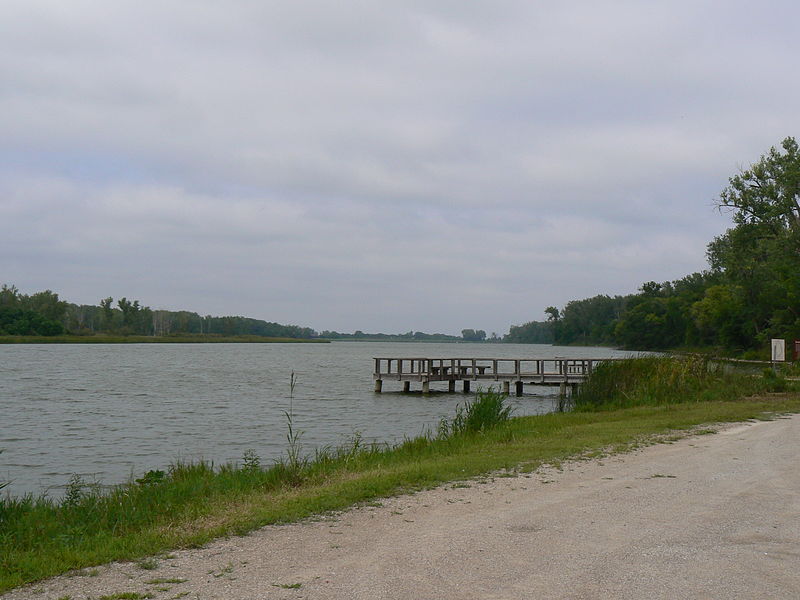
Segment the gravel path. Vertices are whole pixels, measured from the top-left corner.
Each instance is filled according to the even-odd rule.
[[[316,522],[265,528],[246,537],[221,540],[201,549],[175,552],[150,571],[130,563],[107,565],[83,576],[61,577],[4,595],[4,600],[72,598],[76,600],[133,591],[159,599],[373,599],[692,598],[800,598],[800,415],[772,421],[726,426],[717,434],[696,436],[600,460],[572,462],[561,471],[549,468],[526,476],[486,478],[387,500],[380,506],[367,506]]]

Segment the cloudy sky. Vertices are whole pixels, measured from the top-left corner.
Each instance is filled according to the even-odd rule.
[[[95,304],[105,296],[136,298],[153,308],[188,309],[204,314],[237,314],[324,329],[399,332],[415,330],[455,333],[467,327],[507,333],[509,325],[544,319],[543,308],[594,295],[633,293],[645,280],[671,280],[705,268],[705,245],[729,226],[729,216],[716,211],[713,203],[729,177],[787,136],[800,134],[799,5],[795,2],[675,1],[375,1],[4,0],[0,6],[0,279],[28,293],[48,288],[73,302]]]

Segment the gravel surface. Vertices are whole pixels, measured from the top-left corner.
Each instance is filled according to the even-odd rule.
[[[549,468],[518,477],[489,477],[386,500],[314,522],[267,527],[245,537],[222,540],[200,549],[173,552],[145,569],[133,563],[119,563],[84,571],[82,576],[60,577],[8,593],[3,600],[72,598],[78,600],[130,592],[159,599],[398,599],[665,598],[800,598],[800,415],[771,421],[724,426],[718,433],[696,436],[598,460],[572,462],[559,470]]]

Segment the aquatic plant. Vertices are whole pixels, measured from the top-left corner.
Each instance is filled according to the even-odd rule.
[[[506,405],[506,395],[489,388],[488,390],[479,390],[474,401],[457,406],[455,415],[451,420],[441,419],[439,426],[439,439],[445,439],[457,435],[468,433],[482,432],[495,427],[508,420],[513,412],[513,407]]]
[[[659,405],[716,400],[732,400],[765,390],[764,382],[747,373],[722,369],[709,358],[700,356],[649,356],[604,362],[598,365],[586,381],[580,385],[573,401],[576,410],[612,409],[648,405]]]
[[[302,479],[302,471],[308,462],[307,458],[302,455],[302,447],[299,441],[303,432],[294,428],[293,399],[294,391],[297,381],[296,373],[292,370],[290,378],[289,410],[284,412],[287,424],[287,454],[286,461],[280,463],[286,470],[289,481],[294,485],[298,485]]]

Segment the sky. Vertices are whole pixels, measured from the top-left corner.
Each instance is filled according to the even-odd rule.
[[[254,1],[4,0],[0,6],[0,280],[28,294],[49,288],[73,303],[96,304],[104,297],[136,299],[150,307],[218,315],[237,315],[336,331],[460,333],[466,327],[504,334],[514,324],[545,319],[544,308],[595,295],[634,293],[644,281],[667,281],[706,268],[705,245],[731,225],[729,216],[714,205],[730,177],[800,130],[799,36],[800,4],[792,1],[580,1],[557,3],[526,0],[466,1]]]

